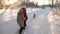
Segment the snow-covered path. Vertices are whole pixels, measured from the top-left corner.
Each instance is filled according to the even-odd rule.
[[[33,13],[28,14],[29,18],[27,22],[27,26],[26,29],[23,34],[51,34],[50,25],[48,21],[48,18],[47,17],[50,10],[50,9],[45,8],[47,9],[42,9],[35,12],[31,12]],[[34,20],[33,15],[35,13],[36,14],[36,18]]]
[[[27,8],[27,13],[28,13],[28,20],[27,20],[27,26],[26,29],[22,32],[22,34],[51,34],[50,24],[49,24],[47,16],[48,16],[48,13],[52,10],[50,8],[40,9],[40,8],[32,8],[31,10],[29,8]],[[16,21],[16,17],[15,16],[13,16],[14,14],[12,15],[13,17],[10,17],[10,18],[14,18],[6,22],[6,24],[3,24],[1,26],[3,30],[2,30],[3,34],[7,33],[6,34],[18,34],[19,27]],[[34,12],[36,15],[35,19],[33,17]],[[16,13],[16,12],[15,12]],[[15,18],[14,17],[15,17]]]

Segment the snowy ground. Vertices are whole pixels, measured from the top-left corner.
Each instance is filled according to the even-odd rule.
[[[51,29],[50,29],[50,25],[47,17],[50,11],[52,10],[48,7],[44,9],[41,9],[41,8],[27,8],[27,13],[28,13],[28,20],[27,20],[27,26],[26,29],[22,32],[22,34],[51,34]],[[15,9],[13,10],[11,9],[12,10],[9,9],[5,12],[4,13],[2,12],[2,13],[0,13],[0,34],[18,34],[18,31],[19,31],[19,27],[16,20],[16,16],[17,16],[17,9]],[[34,12],[36,14],[36,18],[35,19],[33,17]],[[2,13],[3,13],[3,14]],[[2,14],[2,15],[1,15]]]

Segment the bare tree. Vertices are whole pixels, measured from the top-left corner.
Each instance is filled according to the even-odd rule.
[[[48,0],[49,2],[49,8],[50,6],[50,0]]]
[[[52,0],[52,7],[53,9],[54,1],[54,0]]]
[[[43,1],[43,10],[44,8],[44,0]]]

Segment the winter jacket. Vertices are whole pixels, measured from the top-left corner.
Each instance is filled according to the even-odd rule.
[[[19,13],[18,11],[17,18],[17,23],[18,23],[20,27],[24,27],[24,19],[23,12],[21,10]]]
[[[22,8],[24,17],[25,19],[26,17],[25,21],[28,19],[25,7],[23,10]]]

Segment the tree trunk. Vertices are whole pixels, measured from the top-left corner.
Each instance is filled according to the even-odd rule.
[[[53,9],[54,0],[52,0],[52,7]]]

